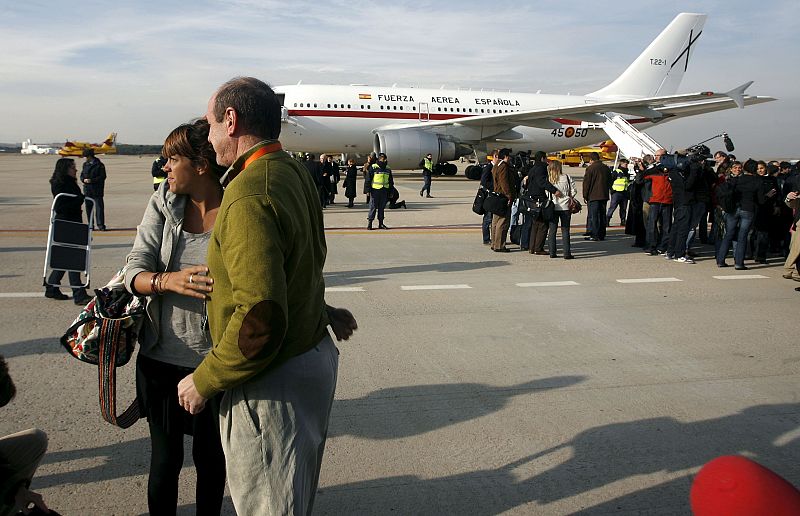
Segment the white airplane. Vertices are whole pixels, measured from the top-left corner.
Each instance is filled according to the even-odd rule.
[[[281,140],[286,149],[318,153],[341,153],[347,156],[364,156],[373,151],[386,153],[393,168],[404,169],[417,168],[422,157],[430,151],[436,162],[452,161],[474,152],[485,153],[493,148],[508,147],[515,151],[555,151],[598,143],[608,138],[601,126],[612,116],[621,115],[639,130],[679,118],[777,100],[773,97],[745,95],[752,81],[726,92],[707,91],[683,94],[676,93],[702,31],[707,15],[681,12],[618,78],[603,88],[585,95],[564,95],[386,87],[317,85],[280,86],[275,88],[283,106]]]

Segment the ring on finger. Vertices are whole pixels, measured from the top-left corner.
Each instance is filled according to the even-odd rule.
[[[188,283],[192,284],[193,282],[193,274],[190,274],[188,281]]]

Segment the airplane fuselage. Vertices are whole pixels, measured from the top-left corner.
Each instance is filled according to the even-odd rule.
[[[282,126],[281,141],[286,149],[317,153],[342,153],[363,155],[373,151],[374,143],[373,130],[387,126],[397,127],[429,121],[452,120],[467,117],[592,103],[597,101],[584,96],[540,94],[468,90],[451,90],[357,86],[295,85],[278,87],[274,90],[283,97],[285,118]],[[485,141],[480,136],[468,142],[473,148],[484,152],[495,147],[508,147],[516,151],[539,150],[550,152],[598,143],[608,138],[598,123],[559,118],[552,121],[542,121],[542,127],[515,126],[511,131],[501,131],[497,137],[487,133]],[[648,119],[634,120],[639,128],[653,125]],[[439,132],[447,133],[449,129],[443,129]]]

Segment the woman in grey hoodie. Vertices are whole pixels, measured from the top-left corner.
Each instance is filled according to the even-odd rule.
[[[167,177],[150,199],[128,258],[125,279],[126,288],[132,293],[147,297],[147,319],[139,336],[140,348],[137,360],[137,392],[141,413],[148,418],[151,440],[151,459],[148,486],[148,504],[151,514],[176,514],[178,479],[183,462],[183,434],[193,435],[192,453],[197,472],[196,514],[220,514],[225,482],[225,462],[214,408],[220,401],[216,398],[199,413],[192,416],[178,404],[177,383],[197,367],[212,347],[206,321],[205,302],[214,285],[205,263],[209,239],[222,198],[222,190],[219,180],[225,169],[216,164],[216,156],[208,139],[209,124],[204,118],[192,123],[179,126],[166,139],[162,153],[168,160],[164,167]]]

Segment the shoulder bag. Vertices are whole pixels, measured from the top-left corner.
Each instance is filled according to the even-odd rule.
[[[487,196],[487,190],[483,186],[479,186],[472,206],[472,210],[475,214],[479,215],[483,215],[487,212],[484,207],[484,202]]]
[[[508,203],[508,198],[504,195],[493,191],[489,191],[483,204],[483,209],[488,212],[500,216],[504,217],[508,215],[509,208]]]
[[[573,190],[574,186],[573,180],[567,175],[568,185],[568,199],[567,206],[571,214],[576,214],[582,211],[582,204],[576,199],[572,196],[571,191]]]
[[[140,418],[138,399],[134,400],[122,414],[117,415],[116,400],[116,368],[128,363],[133,354],[140,329],[145,318],[145,298],[132,295],[124,288],[124,267],[111,280],[104,288],[95,290],[96,295],[83,309],[61,338],[60,341],[70,355],[80,361],[99,366],[99,399],[102,417],[105,421],[121,428],[128,428]]]

